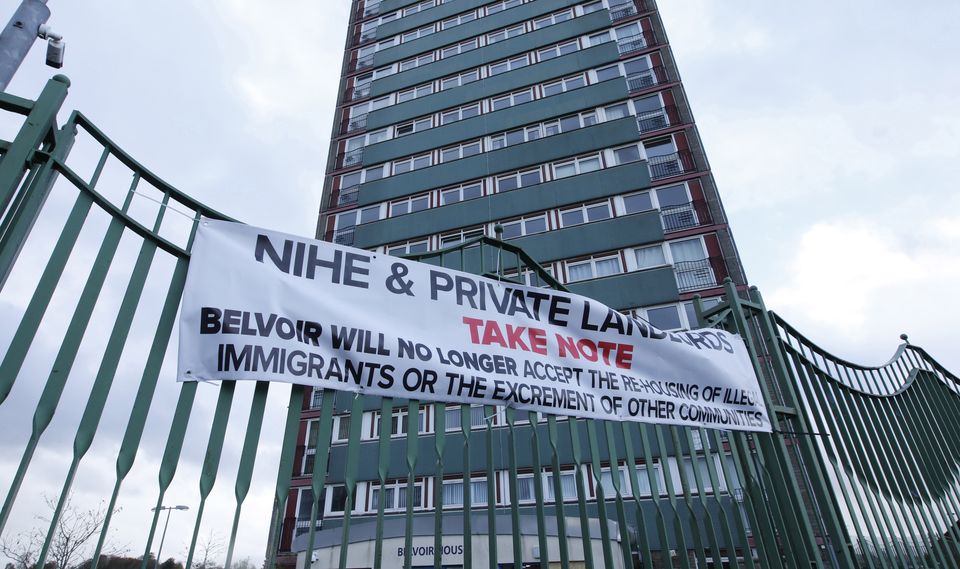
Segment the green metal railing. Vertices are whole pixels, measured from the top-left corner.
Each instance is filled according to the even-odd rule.
[[[444,524],[458,516],[463,529],[463,567],[496,567],[508,557],[516,569],[523,567],[526,529],[533,526],[541,566],[575,567],[581,554],[583,567],[719,567],[721,556],[737,567],[955,567],[959,561],[960,519],[958,381],[921,349],[905,343],[888,364],[875,368],[857,366],[826,353],[765,308],[757,290],[738,290],[727,280],[723,302],[708,309],[695,302],[700,323],[743,335],[776,429],[772,434],[732,432],[624,422],[605,422],[484,408],[485,425],[477,429],[469,405],[448,416],[446,405],[322,392],[317,405],[306,387],[255,382],[248,407],[238,403],[236,382],[217,383],[198,483],[198,497],[185,566],[194,564],[204,511],[219,478],[231,414],[245,414],[225,564],[231,566],[245,502],[250,493],[272,390],[286,401],[274,491],[268,568],[278,565],[279,544],[291,533],[283,521],[295,480],[309,490],[309,519],[302,550],[315,551],[319,529],[340,531],[337,566],[346,569],[354,530],[361,523],[374,525],[374,568],[385,566],[384,536],[388,523],[403,522],[404,567],[412,566],[416,522],[426,520],[432,529],[433,567],[441,568]],[[97,215],[108,221],[96,239],[94,259],[86,266],[75,306],[66,315],[65,332],[44,361],[50,366],[36,399],[30,432],[0,511],[0,536],[4,535],[15,503],[37,499],[21,489],[68,386],[90,383],[82,398],[70,402],[83,408],[73,436],[73,450],[37,564],[43,567],[58,522],[116,390],[124,354],[134,339],[149,339],[119,445],[109,505],[91,564],[98,565],[124,481],[133,469],[160,388],[178,390],[157,471],[156,505],[161,506],[183,461],[189,423],[198,418],[198,384],[159,381],[170,344],[199,217],[227,219],[162,181],[117,146],[78,111],[58,127],[55,119],[67,94],[68,80],[59,76],[50,81],[35,102],[0,93],[0,111],[24,116],[22,127],[13,141],[0,141],[0,294],[4,292],[51,196],[73,199],[44,266],[37,274],[0,364],[0,413],[9,413],[13,388],[36,379],[24,370],[29,351],[50,349],[37,340],[72,258],[91,247],[88,234]],[[502,279],[563,287],[518,247],[483,237],[412,258]],[[312,472],[304,478],[295,464],[304,408],[318,417]],[[345,412],[356,418],[379,411],[379,436],[365,439],[360,419],[352,421],[346,442],[332,442],[334,417]],[[92,376],[76,365],[86,337],[106,337]],[[97,149],[91,174],[81,175],[70,158],[78,139]],[[403,512],[387,512],[384,487],[399,477],[408,496]],[[95,309],[118,290],[119,304],[108,328],[92,328]],[[324,516],[324,501],[333,484],[342,485],[347,499],[342,516]],[[463,503],[444,509],[444,476],[463,479]],[[375,512],[360,511],[358,487],[378,483],[382,494]],[[115,200],[102,190],[106,173],[121,170],[125,188]],[[148,334],[134,327],[135,316],[147,305],[159,308]],[[160,511],[148,519],[142,567],[147,569]],[[418,508],[411,497],[431,478],[433,511]],[[533,503],[519,503],[521,477],[533,474]],[[124,242],[138,249],[128,270],[116,272]],[[393,440],[389,424],[405,412],[405,441]],[[419,432],[420,410],[433,414],[433,433]],[[154,278],[161,260],[172,266],[161,285]],[[156,204],[149,216],[136,213],[142,199]],[[485,504],[474,493],[474,481],[485,486]],[[497,538],[503,526],[510,528],[507,548]],[[186,221],[172,232],[171,215]],[[562,477],[573,474],[572,494]],[[309,567],[310,554],[302,554],[302,567]]]

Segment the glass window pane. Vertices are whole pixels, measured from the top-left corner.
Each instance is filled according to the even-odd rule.
[[[662,330],[674,330],[682,327],[679,313],[676,306],[668,306],[664,307],[647,309],[647,320],[656,327]]]
[[[411,211],[413,212],[422,210],[427,209],[429,202],[429,198],[426,196],[418,198],[414,198],[411,202]]]
[[[657,266],[664,265],[666,262],[662,246],[659,245],[655,246],[640,248],[635,250],[635,255],[638,267],[641,269]]]
[[[518,182],[516,176],[507,176],[509,177],[498,178],[498,189],[500,192],[513,190],[519,187]]]
[[[533,100],[532,91],[531,90],[520,92],[513,95],[514,104],[520,104],[528,102]]]
[[[476,198],[481,196],[482,192],[480,183],[475,185],[467,186],[462,189],[462,199],[466,200]]]
[[[610,218],[610,212],[607,204],[597,204],[599,205],[587,206],[587,219],[590,221],[595,221]]]
[[[681,262],[703,260],[706,256],[700,239],[692,239],[690,240],[670,243],[671,254],[675,262]]]
[[[539,184],[541,181],[541,174],[539,170],[532,171],[521,173],[521,182],[524,187]]]
[[[597,70],[596,73],[599,81],[604,81],[621,76],[619,66],[614,65],[609,67],[608,67]]]
[[[638,146],[631,146],[615,150],[615,154],[618,164],[624,164],[640,160],[641,155]]]
[[[656,190],[658,202],[661,208],[674,206],[685,205],[690,201],[688,197],[686,188],[682,185],[676,185],[663,188]]]
[[[619,259],[615,258],[605,259],[596,261],[596,271],[597,277],[600,277],[620,273],[620,268]]]
[[[460,201],[460,189],[455,189],[453,190],[447,190],[442,192],[441,197],[441,204],[445,205],[453,203]]]
[[[580,208],[575,210],[566,211],[561,213],[561,220],[564,227],[567,227],[584,223],[584,217],[583,212]]]
[[[543,232],[547,230],[547,223],[545,217],[541,217],[525,221],[525,233],[528,234]]]
[[[647,191],[643,193],[630,195],[623,198],[625,213],[629,214],[642,211],[647,211],[653,209],[651,197]]]
[[[566,163],[568,164],[555,165],[555,178],[562,178],[572,176],[576,174],[576,167],[574,163]]]
[[[521,222],[517,221],[518,222],[514,222],[502,224],[503,229],[502,238],[505,239],[515,238],[522,235],[522,229]]]
[[[582,263],[580,264],[576,264],[568,265],[569,280],[573,282],[592,278],[593,274],[590,263]]]
[[[594,158],[590,158],[584,159],[579,160],[579,164],[580,172],[583,173],[599,170],[600,168],[600,160],[598,156]]]

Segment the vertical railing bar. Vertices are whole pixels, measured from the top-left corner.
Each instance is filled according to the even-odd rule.
[[[463,447],[463,516],[464,538],[464,569],[472,569],[472,507],[471,452],[472,412],[470,404],[464,404],[460,406],[461,418],[461,430],[464,438]]]
[[[150,550],[158,521],[164,496],[176,472],[192,408],[195,398],[198,384],[194,382],[188,382],[180,384],[180,392],[168,434],[165,448],[158,475],[159,487],[158,497],[146,543],[140,569],[147,569],[148,562],[150,557]]]
[[[324,493],[329,462],[330,451],[332,444],[332,429],[334,405],[337,391],[324,389],[321,394],[321,412],[317,423],[318,431],[313,471],[311,477],[311,508],[309,528],[307,534],[307,544],[305,550],[304,563],[302,569],[310,569],[312,556],[314,549],[318,511],[321,506],[320,501],[325,498]]]
[[[670,505],[677,544],[678,557],[680,557],[680,564],[683,569],[690,569],[689,551],[681,517],[677,502],[677,492],[673,483],[673,475],[669,457],[665,456],[667,449],[663,433],[665,427],[655,424],[654,428],[661,464],[661,468],[664,473],[664,484],[667,491],[667,498]],[[691,526],[696,525],[691,514]],[[680,449],[674,449],[674,456]],[[699,535],[694,537],[699,542]],[[681,463],[678,467],[682,467]]]
[[[681,428],[685,436],[685,444],[688,446],[691,460],[691,466],[698,491],[698,496],[704,515],[704,522],[708,540],[711,547],[711,556],[715,564],[720,561],[720,540],[709,509],[710,498],[708,497],[703,478],[697,463],[698,455],[692,438],[693,427]],[[719,481],[716,475],[715,468],[709,448],[710,444],[702,428],[698,432],[700,438],[704,462],[706,466],[712,489],[712,500],[716,503],[718,512],[722,513],[723,509],[719,499],[720,491]],[[720,523],[725,535],[729,537],[732,545],[732,536],[726,524],[725,516],[720,516]],[[735,547],[728,547],[728,552],[733,551],[733,557],[735,561]],[[678,427],[674,427],[675,436],[679,436]]]
[[[625,568],[632,566],[631,546],[623,497],[624,490],[621,486],[621,470],[613,428],[613,421],[603,421],[604,433],[607,443],[607,451],[611,467],[611,479],[615,493],[614,498],[620,537],[620,548]],[[638,528],[638,532],[645,529]]]
[[[219,392],[199,483],[200,497],[193,533],[184,567],[190,569],[192,565],[206,501],[216,481],[227,427],[237,381],[221,381],[219,388]]]
[[[758,444],[758,464],[777,490],[768,494],[769,503],[773,506],[773,514],[779,518],[788,538],[782,541],[786,556],[804,564],[814,563],[816,567],[822,567],[822,562],[816,554],[816,542],[810,522],[803,511],[804,507],[800,498],[800,488],[788,456],[788,452],[782,439],[774,440],[773,435],[759,434],[754,437]],[[735,328],[741,335],[744,341],[752,348],[749,352],[751,363],[759,378],[764,378],[764,367],[759,363],[758,352],[761,345],[756,338],[756,331],[749,323],[747,312],[750,308],[743,305],[732,280],[728,277],[724,281],[725,293],[732,307],[731,316]],[[760,381],[760,390],[768,410],[773,408],[771,395],[765,381]],[[771,420],[773,427],[778,427],[775,415]],[[770,467],[776,471],[771,473]],[[784,504],[780,505],[783,497]]]
[[[493,423],[497,415],[497,408],[493,406],[484,406],[486,445],[486,466],[487,502],[486,506],[487,518],[488,558],[490,569],[497,569],[497,549],[496,514],[497,499],[496,476],[494,458],[493,435]]]
[[[844,368],[845,380],[852,388],[835,390],[838,399],[843,401],[854,434],[859,442],[856,448],[863,454],[860,462],[868,476],[879,486],[883,484],[892,497],[894,493],[894,486],[889,482],[883,469],[878,467],[880,463],[878,451],[874,447],[873,436],[867,436],[866,422],[863,418],[862,402],[859,397],[855,397],[847,393],[852,389],[866,390],[860,385],[855,385],[859,382],[855,375],[851,379],[849,368]],[[917,551],[913,537],[918,533],[898,503],[883,502],[879,496],[873,496],[877,506],[883,513],[881,517],[887,525],[889,532],[894,526],[905,547],[908,537],[913,543],[912,548],[904,547],[904,552],[907,558],[911,558],[911,551]]]
[[[832,425],[827,425],[826,412],[823,408],[824,399],[816,393],[813,384],[819,380],[815,368],[800,361],[800,351],[794,351],[790,355],[797,373],[797,384],[808,404],[806,411],[809,415],[817,432],[823,434],[822,445],[816,449],[817,454],[814,459],[819,464],[832,464],[834,483],[830,486],[834,493],[839,486],[847,514],[852,519],[857,515],[862,519],[868,520],[866,509],[859,494],[842,471],[839,458],[845,452],[836,444],[835,432],[831,431]],[[865,524],[853,523],[853,528],[856,533],[858,547],[863,551],[869,537],[870,543],[878,543],[869,523]],[[870,569],[875,567],[872,555],[864,555]],[[839,459],[831,460],[828,444],[835,449],[831,452]],[[868,538],[863,535],[860,528],[865,525],[869,534]],[[885,568],[887,563],[882,558],[878,559]],[[850,555],[849,548],[852,543],[843,548]],[[856,503],[851,500],[851,492]]]
[[[831,434],[823,443],[831,442],[833,447],[833,453],[837,458],[836,462],[825,457],[826,461],[834,464],[835,477],[845,497],[852,516],[859,509],[859,516],[865,523],[861,524],[857,523],[853,524],[862,548],[878,548],[881,543],[878,537],[881,530],[872,512],[874,507],[863,496],[856,481],[844,472],[842,464],[845,459],[847,464],[851,464],[845,442],[838,438],[839,433],[844,433],[833,411],[836,407],[828,398],[822,371],[812,364],[804,365],[797,361],[798,369],[803,369],[808,380],[801,384],[809,393],[808,400],[817,407],[811,407],[817,424],[818,431]],[[885,555],[881,555],[879,549],[875,549],[877,560],[883,568],[888,567],[889,551],[885,551]],[[857,504],[856,510],[852,507],[847,490],[848,486]],[[861,525],[865,527],[868,534],[869,544],[860,531]],[[865,553],[869,565],[873,567],[873,556],[869,553]],[[799,356],[793,356],[798,360]]]
[[[886,423],[886,428],[875,430],[871,439],[881,437],[885,440],[876,446],[886,459],[888,468],[881,468],[892,480],[900,499],[900,508],[910,514],[907,520],[912,522],[926,551],[931,551],[942,559],[944,567],[949,565],[932,539],[934,535],[940,536],[935,528],[931,527],[929,518],[910,506],[903,496],[907,485],[919,486],[911,469],[905,469],[896,455],[904,456],[915,453],[911,450],[911,445],[902,445],[900,442],[912,437],[912,431],[901,427],[903,415],[896,412],[901,406],[901,398],[896,396],[879,399],[882,394],[879,385],[876,385],[877,397],[866,397],[850,393],[849,397],[858,399],[864,415],[864,428],[868,422],[871,426]],[[890,430],[900,431],[900,436],[890,436]],[[864,370],[857,370],[858,375],[865,376]],[[899,453],[894,453],[893,448],[899,449]],[[888,478],[887,485],[892,485]]]
[[[95,190],[107,160],[111,154],[111,150],[109,146],[104,145],[96,166],[88,183],[89,189]]]
[[[760,320],[762,335],[767,347],[767,351],[773,359],[773,371],[793,405],[798,411],[796,416],[801,431],[810,432],[807,418],[803,410],[801,401],[793,384],[794,380],[787,366],[783,351],[778,341],[779,337],[776,328],[773,324],[771,315],[767,309],[762,296],[756,287],[750,287],[750,298],[761,307]],[[799,441],[801,456],[807,455],[806,469],[815,487],[811,499],[818,504],[822,501],[814,498],[818,491],[825,501],[820,507],[821,511],[825,508],[830,527],[825,538],[841,539],[847,529],[841,526],[833,509],[833,504],[823,479],[819,461],[814,459],[815,454],[811,448],[812,440],[807,438]],[[838,553],[835,549],[834,554],[839,554],[843,563],[852,564],[847,548],[843,547]],[[697,298],[694,303],[703,303]]]
[[[157,384],[163,361],[172,333],[186,277],[188,262],[184,259],[178,259],[168,286],[166,298],[160,313],[153,341],[145,363],[144,370],[138,385],[138,390],[134,400],[116,462],[116,480],[100,531],[100,535],[91,560],[91,569],[97,569],[101,552],[108,532],[122,483],[132,467],[138,450]]]
[[[512,530],[513,562],[514,569],[523,569],[523,559],[519,510],[519,502],[517,474],[517,459],[515,417],[515,410],[508,406],[505,410],[505,416],[508,428],[508,464],[509,474],[508,478],[509,500],[511,516]],[[531,423],[531,428],[535,424]]]
[[[601,548],[605,567],[613,567],[615,563],[612,551],[609,521],[606,509],[606,499],[601,482],[602,472],[600,450],[595,420],[587,420],[586,423],[589,449],[590,453],[590,466],[593,472],[593,485],[595,489],[596,505],[600,524]],[[617,466],[615,462],[611,462],[611,475],[613,478]]]
[[[410,399],[408,405],[407,452],[406,457],[407,471],[407,492],[406,515],[404,563],[404,569],[411,569],[412,563],[413,515],[415,496],[415,478],[419,444],[419,401]]]
[[[906,448],[911,450],[913,455],[923,449],[923,442],[917,440],[915,434],[921,432],[921,422],[927,426],[927,432],[938,432],[940,437],[932,437],[929,442],[936,446],[941,456],[931,458],[927,456],[927,460],[915,465],[915,469],[922,464],[933,464],[945,481],[949,481],[953,477],[945,469],[943,458],[951,453],[941,445],[941,437],[945,436],[939,422],[930,420],[934,415],[933,410],[926,399],[919,374],[909,389],[889,398],[900,412],[897,427],[906,421],[909,427],[900,429],[901,435],[907,443]],[[955,520],[959,517],[953,490],[948,486],[940,500],[927,483],[931,473],[927,472],[917,475],[911,467],[905,470],[910,476],[912,484],[926,496],[925,504],[920,504],[925,512],[933,513],[940,523],[928,528],[931,544],[941,556],[944,566],[951,566],[949,561],[937,545],[943,546],[948,540],[940,539],[943,534],[938,526],[943,525],[950,534],[955,528]],[[906,358],[912,362],[912,356],[907,353]],[[924,521],[929,522],[928,516],[924,516]]]
[[[743,494],[741,481],[735,475],[731,476],[727,460],[728,454],[724,446],[724,441],[716,429],[701,429],[702,436],[706,437],[708,432],[711,440],[718,450],[717,455],[720,465],[719,471],[715,468],[711,471],[713,476],[721,477],[726,485],[728,494],[730,498],[730,508],[721,510],[727,512],[724,518],[730,542],[729,550],[736,556],[736,544],[737,538],[742,539],[742,548],[744,552],[744,564],[749,568],[754,568],[755,566],[746,528],[743,523],[743,513],[732,487],[734,478],[741,487],[741,500]],[[736,527],[737,535],[734,534],[729,517],[733,519],[732,525]],[[712,481],[714,485],[719,481]],[[738,567],[740,564],[731,564]],[[708,460],[713,460],[711,456]]]
[[[567,420],[570,434],[572,452],[575,468],[575,478],[577,490],[577,501],[580,519],[581,532],[584,554],[584,569],[594,569],[594,563],[591,533],[589,526],[589,514],[586,503],[586,497],[587,485],[585,481],[581,440],[579,432],[579,419],[571,415]]]
[[[949,440],[956,441],[960,436],[960,432],[949,418],[956,416],[955,411],[948,408],[947,403],[949,397],[954,396],[947,387],[938,383],[939,379],[932,382],[925,382],[923,388],[918,384],[913,385],[918,391],[918,397],[923,403],[926,408],[926,417],[931,418],[926,422],[941,435],[934,439],[943,456],[951,456],[956,464],[957,460],[957,450],[944,443]],[[948,516],[947,523],[948,531],[953,537],[953,545],[952,558],[960,558],[960,547],[956,543],[957,535],[956,520],[960,518],[960,510],[957,503],[957,490],[955,485],[949,485],[949,481],[957,479],[953,473],[943,461],[931,461],[940,466],[940,473],[949,486],[945,493],[950,504],[950,508],[953,512],[952,516]],[[933,388],[947,390],[948,394],[938,393],[931,394],[928,398],[926,384],[931,383]],[[913,354],[909,354],[908,358],[913,359]],[[919,376],[916,381],[919,382]]]
[[[39,329],[40,324],[59,283],[93,202],[88,194],[81,192],[77,197],[48,261],[38,281],[0,365],[0,406],[5,401],[19,375],[29,349]],[[4,524],[0,521],[0,532]]]
[[[102,355],[101,361],[76,431],[73,447],[73,456],[53,513],[50,519],[47,534],[37,559],[38,566],[43,567],[65,506],[80,463],[92,444],[106,404],[133,321],[157,248],[153,241],[144,240],[132,271],[110,334]],[[50,410],[51,417],[56,408]]]
[[[652,553],[647,532],[647,528],[637,472],[637,460],[634,449],[634,445],[630,431],[632,427],[631,423],[621,420],[620,427],[624,442],[624,449],[627,462],[627,472],[637,518],[637,531],[639,542],[639,551],[642,563],[644,567],[652,564]],[[661,534],[661,549],[667,547],[665,536]],[[647,465],[646,469],[651,469],[653,465]],[[658,531],[660,530],[660,524],[656,524]]]
[[[555,514],[557,525],[559,553],[561,569],[569,569],[570,565],[569,553],[567,541],[567,535],[566,520],[564,512],[564,499],[562,491],[560,454],[557,421],[555,415],[547,415],[548,431],[551,455],[552,482],[554,487],[555,507]]]
[[[377,505],[375,540],[374,569],[381,569],[383,557],[383,531],[385,504],[384,500],[386,481],[389,475],[391,438],[391,428],[384,428],[384,424],[392,426],[394,401],[392,397],[384,397],[381,401],[381,407],[379,413],[380,428],[378,444],[378,481],[380,485],[380,498]]]
[[[540,551],[539,563],[543,566],[550,567],[550,558],[547,539],[547,526],[544,506],[545,502],[543,474],[543,468],[540,449],[541,444],[540,435],[540,414],[532,411],[528,413],[531,428],[531,454],[534,473],[534,495],[538,534],[538,547]]]
[[[79,351],[81,341],[91,318],[97,299],[102,291],[110,267],[116,254],[123,231],[123,223],[113,218],[108,227],[68,326],[35,410],[32,423],[32,431],[0,513],[0,533],[2,533],[24,477],[40,439],[52,419],[57,407],[68,377]]]
[[[293,384],[289,395],[284,433],[281,446],[281,453],[278,468],[271,527],[273,528],[272,537],[268,544],[267,560],[265,569],[276,569],[276,558],[283,532],[283,516],[290,489],[296,449],[296,443],[300,427],[304,396],[308,388],[301,384]]]
[[[363,399],[360,393],[356,393],[353,398],[351,410],[351,420],[347,450],[344,481],[346,494],[346,500],[341,528],[341,541],[339,561],[339,569],[346,569],[350,535],[352,512],[355,507],[355,496],[356,492],[363,421]],[[391,429],[391,423],[383,423],[382,416],[379,427],[381,431]],[[385,488],[380,486],[379,502],[385,501]],[[413,494],[408,491],[407,500],[409,504],[413,499]]]
[[[436,403],[433,408],[435,412],[434,427],[434,442],[436,461],[433,475],[434,493],[434,569],[442,569],[443,535],[443,488],[444,456],[446,437],[446,403]]]
[[[246,431],[242,448],[235,486],[235,492],[236,506],[223,569],[231,569],[233,554],[240,521],[241,508],[248,494],[253,474],[258,446],[263,423],[269,387],[270,383],[265,381],[257,381],[254,390],[253,398],[251,402]]]
[[[680,493],[689,516],[689,523],[694,545],[694,551],[698,565],[706,566],[705,549],[700,526],[700,518],[709,516],[697,515],[694,507],[690,481],[685,468],[685,457],[681,440],[677,431],[680,427],[670,426],[664,428],[669,431],[674,450],[673,456],[677,465],[677,469],[680,480]],[[696,470],[692,445],[689,450],[691,463],[691,467]],[[698,492],[703,487],[698,485]],[[701,482],[696,479],[697,484]],[[704,514],[709,513],[704,510]]]

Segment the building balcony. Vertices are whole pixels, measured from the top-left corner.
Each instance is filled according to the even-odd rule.
[[[711,257],[703,259],[690,261],[679,261],[674,263],[674,271],[677,282],[677,287],[680,293],[717,287],[726,275],[726,269],[722,259]]]
[[[362,85],[353,87],[349,93],[347,98],[349,101],[353,101],[368,97],[370,93],[371,83],[367,83]]]
[[[695,200],[685,204],[662,207],[660,210],[661,221],[664,233],[670,233],[712,224],[712,217],[705,201],[701,200]]]
[[[654,110],[640,112],[637,116],[638,127],[641,134],[645,134],[659,130],[678,124],[682,122],[680,115],[679,110],[676,106],[671,105]]]
[[[610,8],[610,17],[613,22],[617,22],[637,15],[642,12],[646,12],[650,9],[647,5],[646,0],[629,0],[621,4],[612,5]]]
[[[656,37],[652,31],[644,30],[637,34],[617,39],[618,49],[621,55],[627,55],[638,52],[657,45]]]
[[[355,231],[355,227],[340,229],[341,230],[328,231],[325,237],[326,240],[334,243],[348,246],[352,246],[354,243]]]
[[[364,129],[366,128],[368,113],[365,113],[356,117],[350,118],[348,122],[343,127],[341,132],[344,134],[353,132]]]
[[[692,154],[686,150],[681,150],[673,153],[656,156],[648,156],[648,164],[651,180],[660,180],[693,172],[697,170],[697,166]]]
[[[315,388],[311,394],[310,400],[308,404],[308,410],[319,410],[321,406],[322,400],[323,391],[319,388]]]
[[[368,17],[376,15],[380,13],[381,0],[369,0],[364,2],[362,6],[359,11],[359,16],[362,18]]]
[[[334,208],[354,204],[358,201],[360,185],[354,185],[340,190],[332,194],[329,201],[329,207]]]
[[[359,45],[376,39],[377,33],[377,27],[376,27],[362,31],[359,31],[353,34],[352,41],[352,46],[355,47]]]
[[[626,78],[628,89],[631,93],[646,90],[661,84],[668,82],[668,77],[665,68],[661,66],[656,66],[649,69],[631,75]]]
[[[369,55],[355,60],[351,63],[350,69],[355,72],[363,70],[372,67],[374,62],[374,53]]]
[[[347,168],[362,165],[363,163],[363,148],[356,149],[340,153],[336,157],[336,168]]]

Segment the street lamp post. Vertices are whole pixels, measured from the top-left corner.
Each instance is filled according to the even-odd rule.
[[[178,505],[176,506],[162,506],[158,508],[151,508],[151,511],[161,510],[160,511],[166,510],[167,512],[165,523],[160,542],[155,563],[155,567],[159,566],[160,557],[170,517],[173,510],[180,510],[182,511],[190,509],[185,505]]]

